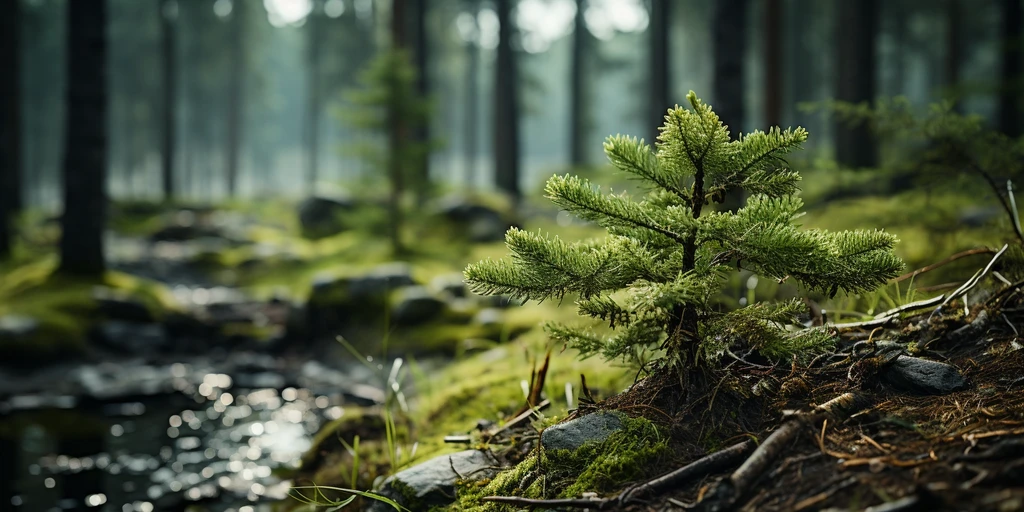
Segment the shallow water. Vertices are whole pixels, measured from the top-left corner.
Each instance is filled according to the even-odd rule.
[[[274,502],[287,498],[289,483],[277,477],[277,470],[295,467],[322,423],[343,415],[344,396],[295,387],[277,388],[238,386],[229,375],[181,364],[166,366],[174,392],[102,401],[64,396],[20,396],[0,403],[3,425],[19,425],[19,434],[0,443],[0,510],[35,511],[85,510],[133,511],[198,510],[245,512],[270,511]]]

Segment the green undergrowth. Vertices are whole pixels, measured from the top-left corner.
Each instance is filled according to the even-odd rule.
[[[415,389],[415,397],[410,397],[408,411],[404,412],[394,405],[397,444],[403,454],[402,467],[394,468],[388,461],[386,441],[382,428],[369,435],[366,426],[381,420],[368,418],[367,414],[383,414],[382,410],[345,410],[353,419],[339,419],[322,429],[298,474],[298,483],[352,487],[353,462],[358,461],[356,485],[362,489],[369,489],[376,478],[434,457],[482,445],[444,444],[445,435],[473,434],[481,420],[499,425],[525,405],[524,387],[529,385],[532,373],[542,364],[548,346],[542,329],[536,328],[512,342],[465,356],[447,365],[439,372],[410,371],[406,386]],[[632,383],[635,370],[596,359],[578,360],[575,351],[562,351],[553,346],[544,388],[544,395],[552,404],[543,411],[541,424],[550,424],[566,416],[570,407],[566,392],[568,385],[574,407],[580,394],[580,374],[586,375],[587,385],[597,399],[618,393]],[[357,434],[359,438],[359,458],[353,457],[350,449]]]
[[[460,487],[457,501],[444,509],[459,511],[495,512],[515,509],[511,506],[485,502],[481,498],[488,496],[515,496],[534,499],[579,498],[585,493],[610,494],[631,483],[654,476],[672,456],[668,441],[651,422],[643,418],[630,418],[622,414],[623,429],[612,434],[605,441],[588,443],[575,450],[537,450],[513,468],[503,471],[485,485],[467,483]]]
[[[95,293],[98,287],[117,295],[143,304],[157,321],[181,308],[169,290],[160,283],[119,272],[108,271],[98,280],[65,275],[55,272],[57,265],[56,257],[48,256],[39,261],[6,270],[0,286],[0,317],[7,315],[31,318],[38,322],[38,327],[32,335],[23,339],[0,341],[0,353],[10,360],[56,358],[79,355],[86,349],[86,336],[99,319]]]

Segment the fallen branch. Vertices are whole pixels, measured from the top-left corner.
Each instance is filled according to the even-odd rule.
[[[936,269],[965,257],[981,254],[991,254],[996,252],[989,248],[976,248],[957,253],[943,260],[913,271],[904,274],[892,280],[894,284],[915,277],[919,275]]]

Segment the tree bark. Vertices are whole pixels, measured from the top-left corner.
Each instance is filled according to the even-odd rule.
[[[591,68],[592,54],[594,45],[592,36],[586,27],[584,14],[588,4],[587,0],[576,0],[575,26],[573,32],[573,42],[570,71],[570,162],[573,167],[582,167],[589,164],[587,156],[588,150],[587,138],[590,121],[588,108],[591,96],[588,76],[588,72]]]
[[[466,50],[468,61],[465,79],[466,96],[465,103],[466,108],[464,122],[465,156],[465,171],[464,182],[467,189],[471,190],[475,187],[478,152],[478,117],[479,89],[478,82],[480,62],[479,29],[477,18],[479,11],[479,0],[467,0],[466,4],[473,17],[477,40],[466,42]]]
[[[672,0],[651,0],[649,52],[650,61],[649,66],[650,78],[648,95],[650,99],[648,125],[648,141],[653,145],[657,139],[659,129],[664,123],[664,118],[668,109],[673,106],[670,100],[670,85],[671,69],[669,56],[670,28]]]
[[[876,34],[878,22],[878,0],[862,0],[856,2],[840,1],[837,5],[838,70],[837,75],[836,96],[838,100],[855,103],[870,103],[876,97]],[[877,144],[867,125],[850,126],[840,120],[836,127],[836,158],[839,163],[851,167],[874,167],[877,163]]]
[[[174,171],[176,144],[176,125],[175,120],[177,101],[177,65],[175,21],[177,8],[175,3],[170,0],[159,0],[160,16],[161,50],[163,81],[161,122],[162,126],[161,139],[161,173],[162,193],[165,201],[172,201],[175,197],[175,179]]]
[[[748,0],[719,0],[714,3],[713,37],[714,55],[713,94],[715,111],[735,139],[741,132],[746,115],[744,58],[746,54],[747,40],[747,32]],[[722,210],[735,211],[743,205],[744,195],[743,190],[738,189],[726,190],[721,206]]]
[[[245,88],[244,77],[246,66],[245,37],[246,11],[244,6],[246,2],[236,0],[233,4],[231,16],[230,50],[231,54],[227,94],[226,172],[228,197],[235,197],[237,192],[242,131],[242,120]]]
[[[517,206],[521,198],[519,183],[520,166],[519,157],[519,114],[518,77],[516,57],[511,45],[512,36],[514,31],[511,14],[513,0],[496,0],[495,4],[499,26],[499,35],[496,53],[496,63],[494,133],[495,182],[498,189],[507,194]]]
[[[765,126],[770,127],[782,125],[783,77],[784,68],[783,57],[782,16],[783,4],[782,0],[766,0],[765,5],[763,58],[764,66],[764,108]]]
[[[313,10],[307,19],[307,87],[308,93],[305,126],[306,134],[306,175],[307,195],[311,196],[315,195],[316,182],[319,178],[319,137],[321,102],[321,65],[322,61],[321,52],[321,26],[323,11],[323,1],[315,0],[313,4]]]
[[[13,219],[22,207],[21,116],[21,71],[20,54],[21,0],[4,0],[0,5],[4,13],[0,20],[0,69],[5,70],[0,77],[0,100],[3,106],[0,110],[0,261],[10,256],[13,243]]]
[[[421,100],[426,101],[430,94],[429,65],[429,41],[427,25],[427,13],[431,2],[427,0],[418,0],[411,3],[412,8],[413,56],[417,77],[415,90]],[[415,192],[416,204],[421,207],[425,204],[430,192],[431,183],[430,178],[429,152],[424,151],[417,157],[418,161],[414,162]],[[426,145],[430,139],[430,128],[428,122],[423,122],[414,130],[413,139],[417,144]]]
[[[107,43],[106,39],[107,9],[105,0],[76,0],[68,3],[67,63],[68,71],[66,134],[63,166],[64,188],[64,208],[60,246],[60,272],[97,277],[105,271],[103,234],[106,214],[107,122]]]
[[[963,10],[960,0],[946,0],[945,10],[946,18],[946,48],[944,72],[944,80],[948,95],[953,97],[956,102],[955,107],[957,111],[961,111],[961,102],[959,97],[958,88],[960,81],[960,72],[963,55],[962,47],[964,43],[963,36]]]
[[[394,254],[401,254],[405,252],[405,248],[402,238],[403,215],[401,202],[404,191],[403,163],[400,157],[401,151],[407,140],[406,126],[402,121],[402,114],[396,110],[395,105],[389,105],[387,113],[388,139],[388,148],[387,163],[391,189],[388,202],[389,224],[389,234],[392,244],[392,250]],[[406,36],[406,9],[405,0],[392,0],[391,36],[393,51],[400,51],[405,49],[407,43]]]
[[[717,0],[715,4],[713,31],[714,57],[713,93],[715,110],[724,124],[728,126],[733,136],[740,134],[745,118],[745,85],[744,60],[747,43],[747,26],[748,0]]]
[[[1020,91],[1024,90],[1021,56],[1022,38],[1022,9],[1020,0],[1001,0],[1001,25],[1000,29],[1001,55],[1001,67],[998,126],[1002,132],[1014,138],[1022,134],[1020,111],[1021,103],[1019,99]]]

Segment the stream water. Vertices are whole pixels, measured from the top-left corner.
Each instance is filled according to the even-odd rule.
[[[278,469],[295,467],[322,423],[344,415],[345,395],[300,387],[259,387],[260,381],[273,385],[282,382],[266,372],[236,379],[203,366],[178,363],[150,369],[150,380],[161,374],[173,389],[168,393],[100,400],[63,395],[18,395],[0,403],[0,413],[21,427],[21,435],[0,445],[0,495],[4,496],[0,510],[48,511],[75,510],[145,511],[198,510],[249,512],[271,509],[269,504],[287,497],[289,483],[277,477]]]

